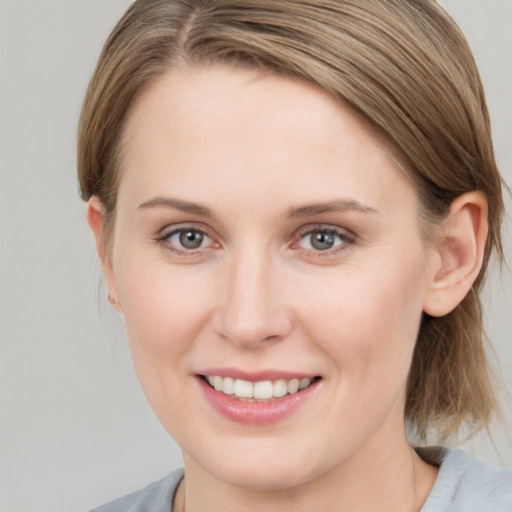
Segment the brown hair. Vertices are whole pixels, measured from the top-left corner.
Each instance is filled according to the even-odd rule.
[[[490,255],[494,249],[502,257],[500,229],[503,206],[500,177],[494,160],[489,119],[481,82],[469,47],[452,19],[432,0],[151,0],[138,0],[130,7],[107,40],[85,98],[79,129],[78,168],[82,199],[97,195],[102,202],[107,236],[113,227],[120,170],[119,165],[123,128],[133,102],[159,77],[174,67],[192,64],[221,63],[262,69],[301,78],[314,83],[360,113],[385,136],[407,164],[403,167],[419,194],[424,227],[442,220],[454,198],[466,191],[483,191],[489,201],[489,232],[482,269],[469,294],[454,311],[442,318],[423,317],[408,382],[406,418],[421,438],[433,429],[443,438],[454,435],[465,422],[475,431],[488,424],[496,403],[489,380],[489,366],[485,355],[481,304],[479,296]]]

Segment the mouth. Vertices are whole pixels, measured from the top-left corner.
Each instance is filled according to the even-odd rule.
[[[195,375],[200,388],[207,403],[222,416],[232,422],[250,425],[269,425],[284,420],[298,411],[304,409],[306,403],[318,403],[309,399],[314,396],[320,396],[323,378],[312,374],[270,369],[255,371],[246,371],[232,366],[231,368],[216,368],[204,369]]]
[[[198,375],[200,379],[206,383],[210,388],[229,397],[246,402],[268,402],[292,395],[296,395],[306,390],[322,378],[317,376],[302,378],[296,378],[288,379],[280,378],[273,380],[252,381],[230,377],[225,377],[217,375]]]

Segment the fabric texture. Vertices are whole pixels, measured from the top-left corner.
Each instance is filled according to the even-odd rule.
[[[184,473],[182,468],[171,473],[162,479],[152,483],[140,490],[129,494],[90,511],[91,512],[173,512],[173,504],[174,498],[177,488],[183,477]]]
[[[462,450],[450,450],[439,447],[417,448],[418,453],[425,461],[441,467],[433,489],[420,512],[512,512],[512,469],[502,469],[476,460]],[[138,491],[113,501],[91,511],[92,512],[173,512],[172,505],[177,488],[184,475],[183,470],[180,469]]]
[[[484,463],[473,458],[461,449],[451,451],[445,448],[435,447],[418,449],[418,454],[426,461],[440,466],[438,477],[423,507],[420,512],[512,512],[512,469],[505,469]]]

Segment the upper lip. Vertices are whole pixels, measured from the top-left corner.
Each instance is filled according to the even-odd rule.
[[[238,379],[252,382],[256,382],[268,380],[275,380],[282,379],[286,380],[310,378],[316,377],[318,375],[307,372],[288,371],[286,370],[268,369],[256,371],[247,371],[236,368],[209,368],[198,371],[197,375],[208,376],[230,377],[234,379]]]

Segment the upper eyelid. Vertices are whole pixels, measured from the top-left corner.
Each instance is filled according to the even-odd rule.
[[[195,222],[184,222],[186,223],[171,224],[167,225],[160,229],[156,231],[156,236],[167,236],[176,232],[183,231],[188,229],[193,230],[206,235],[212,239],[211,230],[204,226],[204,224]]]
[[[356,234],[351,230],[330,224],[323,224],[319,223],[317,224],[313,224],[302,226],[295,231],[294,237],[302,237],[306,235],[315,231],[331,231],[339,235],[343,235],[349,238],[353,239],[357,238]]]

